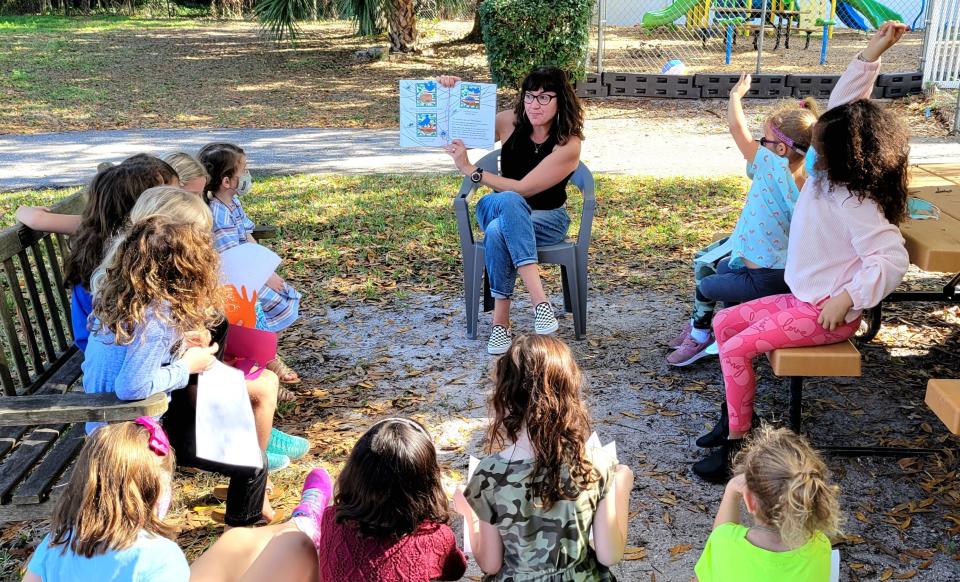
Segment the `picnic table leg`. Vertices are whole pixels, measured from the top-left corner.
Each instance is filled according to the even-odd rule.
[[[866,311],[869,318],[868,327],[867,331],[862,336],[858,336],[857,340],[861,343],[867,343],[873,340],[877,334],[881,326],[882,316],[882,302],[876,306]]]

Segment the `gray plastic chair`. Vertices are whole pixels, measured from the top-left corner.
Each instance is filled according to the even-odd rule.
[[[564,298],[564,309],[573,315],[575,336],[578,341],[586,335],[588,280],[588,252],[596,203],[594,179],[588,168],[581,162],[571,178],[571,182],[582,192],[583,206],[579,232],[576,239],[553,245],[538,248],[538,263],[560,265]],[[476,340],[481,292],[483,288],[483,311],[491,311],[494,304],[485,270],[485,254],[482,240],[474,237],[468,199],[478,188],[469,177],[465,177],[454,203],[464,265],[464,284],[467,324],[467,337]],[[488,173],[499,174],[499,149],[486,155],[475,164]]]

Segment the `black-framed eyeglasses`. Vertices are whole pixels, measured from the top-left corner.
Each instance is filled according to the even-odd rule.
[[[552,100],[556,98],[556,94],[551,94],[541,93],[536,95],[529,93],[525,93],[523,98],[525,103],[532,104],[535,100],[541,105],[545,106],[549,104]]]
[[[761,146],[773,146],[781,144],[785,144],[781,141],[772,140],[762,137],[755,141],[760,143]]]

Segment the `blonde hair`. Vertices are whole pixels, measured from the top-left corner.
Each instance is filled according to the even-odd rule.
[[[805,151],[810,145],[813,138],[813,128],[819,117],[819,107],[815,99],[811,97],[807,97],[800,101],[789,100],[782,103],[769,115],[765,123],[777,129],[796,144],[796,148],[791,148],[787,143],[788,158],[794,160],[804,157]]]
[[[173,186],[157,186],[145,190],[140,196],[130,212],[129,217],[130,226],[153,216],[161,216],[172,223],[190,225],[200,230],[209,232],[213,230],[213,218],[208,206],[202,197]],[[111,263],[121,242],[124,240],[126,232],[122,232],[110,241],[103,260],[91,277],[91,290],[94,294],[102,284],[106,266]]]
[[[179,176],[181,183],[185,183],[201,176],[205,181],[209,181],[209,175],[203,165],[193,156],[187,153],[181,152],[176,152],[165,157],[164,160],[173,167]]]
[[[68,547],[76,554],[88,558],[111,551],[119,551],[132,547],[141,531],[172,539],[177,535],[175,528],[164,523],[155,512],[158,501],[171,486],[174,463],[173,450],[160,457],[147,446],[151,433],[143,426],[130,421],[101,427],[87,438],[74,467],[69,483],[57,503],[51,518],[51,547],[60,545]]]
[[[758,430],[748,445],[735,459],[735,473],[744,475],[747,486],[756,497],[758,503],[756,517],[767,525],[777,528],[784,543],[792,549],[805,544],[819,532],[830,537],[839,532],[840,519],[839,500],[839,487],[829,482],[827,466],[806,440],[785,428],[775,429],[764,427]]]

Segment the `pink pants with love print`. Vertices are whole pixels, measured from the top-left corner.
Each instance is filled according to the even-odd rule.
[[[791,294],[780,294],[761,298],[722,310],[715,315],[713,326],[719,349],[719,354],[725,388],[730,430],[741,432],[750,431],[756,387],[753,360],[756,356],[779,348],[800,347],[837,343],[848,339],[859,327],[860,319],[841,325],[831,332],[822,327],[817,321],[821,310],[812,304],[801,301]]]

